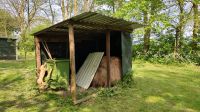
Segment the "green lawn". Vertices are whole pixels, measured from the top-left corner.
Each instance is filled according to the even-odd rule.
[[[137,61],[133,62],[134,68],[134,85],[128,88],[117,87],[107,95],[99,96],[90,100],[79,105],[73,106],[69,97],[65,98],[51,92],[47,93],[39,93],[35,84],[34,61],[0,61],[0,112],[9,111],[11,112],[16,111],[40,111],[38,112],[51,111],[53,112],[58,111],[64,111],[99,112],[141,112],[196,112],[200,111],[200,67],[195,66],[191,65],[182,64],[176,65],[169,65],[153,64],[141,61]],[[101,91],[103,90],[97,89],[94,91]]]

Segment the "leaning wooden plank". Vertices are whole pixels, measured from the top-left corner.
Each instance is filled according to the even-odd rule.
[[[81,67],[77,74],[76,80],[77,85],[85,89],[88,89],[93,79],[99,65],[104,54],[103,52],[93,52],[95,53],[90,53],[87,57],[84,63]]]

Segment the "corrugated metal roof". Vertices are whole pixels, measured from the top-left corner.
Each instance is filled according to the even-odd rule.
[[[68,25],[69,23],[74,25],[74,30],[78,32],[91,31],[96,31],[113,30],[121,31],[132,32],[134,28],[135,29],[144,26],[140,24],[135,22],[128,21],[121,19],[115,18],[108,16],[103,15],[95,12],[86,12],[79,15],[75,16],[71,18],[61,22],[50,27],[35,33],[34,34],[34,35],[45,34],[43,33],[54,32],[68,32]]]
[[[104,54],[104,52],[93,52],[95,53],[90,53],[87,57],[84,63],[81,67],[77,74],[76,81],[77,85],[83,88],[88,89],[91,83],[98,68],[102,58]]]

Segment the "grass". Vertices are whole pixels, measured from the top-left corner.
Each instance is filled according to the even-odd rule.
[[[0,61],[0,112],[4,112],[33,111],[40,111],[38,112],[48,111],[52,112],[59,111],[64,111],[97,112],[119,112],[123,111],[130,112],[196,112],[200,111],[200,67],[192,65],[178,64],[180,65],[169,65],[153,64],[137,60],[138,61],[133,62],[134,68],[134,84],[129,87],[124,88],[119,85],[116,87],[109,89],[98,89],[94,90],[103,93],[96,98],[75,106],[71,102],[71,97],[64,98],[52,92],[46,93],[39,93],[35,84],[35,72],[34,74],[35,60],[29,60],[27,61]]]

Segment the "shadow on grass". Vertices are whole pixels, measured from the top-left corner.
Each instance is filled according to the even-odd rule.
[[[12,78],[15,76],[11,77],[7,77],[0,81],[0,86],[1,90],[4,90],[9,89],[9,86],[20,81],[24,79],[24,78],[17,76],[19,77]]]
[[[70,97],[63,98],[59,95],[55,93],[39,93],[34,84],[35,80],[34,74],[26,77],[19,74],[10,75],[9,77],[4,73],[5,78],[0,81],[0,86],[2,91],[9,91],[5,93],[13,92],[20,93],[15,95],[13,99],[6,98],[0,101],[0,112],[11,111],[35,111],[39,112],[50,111],[83,111],[88,112],[92,111],[99,112],[106,111],[110,112],[125,111],[129,112],[146,111],[158,112],[163,111],[186,111],[184,112],[200,111],[200,106],[199,108],[200,100],[200,93],[198,85],[199,85],[199,82],[193,82],[194,79],[197,79],[197,75],[191,75],[190,71],[176,71],[176,69],[172,70],[158,69],[147,69],[143,68],[138,73],[137,71],[134,80],[135,84],[129,88],[118,88],[115,92],[120,93],[115,95],[107,97],[98,97],[94,100],[89,101],[76,106],[73,105]],[[7,65],[0,64],[0,66],[7,67],[7,69],[16,67],[18,63],[10,64]],[[27,63],[23,63],[22,61],[20,67],[25,68]],[[3,97],[9,97],[9,95],[3,94]],[[17,86],[20,90],[13,89]],[[147,65],[142,65],[141,68],[145,67]],[[28,80],[27,77],[32,77]],[[29,83],[31,85],[25,85]],[[157,67],[163,67],[159,66]],[[28,90],[25,89],[28,88]],[[105,93],[108,94],[108,92]]]
[[[23,111],[29,110],[30,111],[44,112],[45,111],[62,111],[60,110],[69,111],[76,111],[78,108],[72,104],[71,98],[63,98],[60,96],[56,94],[52,93],[43,93],[32,97],[33,98],[26,98],[26,96],[24,95],[20,95],[15,98],[15,100],[8,100],[0,101],[0,112],[5,112],[11,109]]]
[[[29,68],[35,66],[35,61],[33,60],[22,60],[18,61],[14,60],[8,60],[4,61],[0,60],[0,68],[3,69],[20,69]]]

